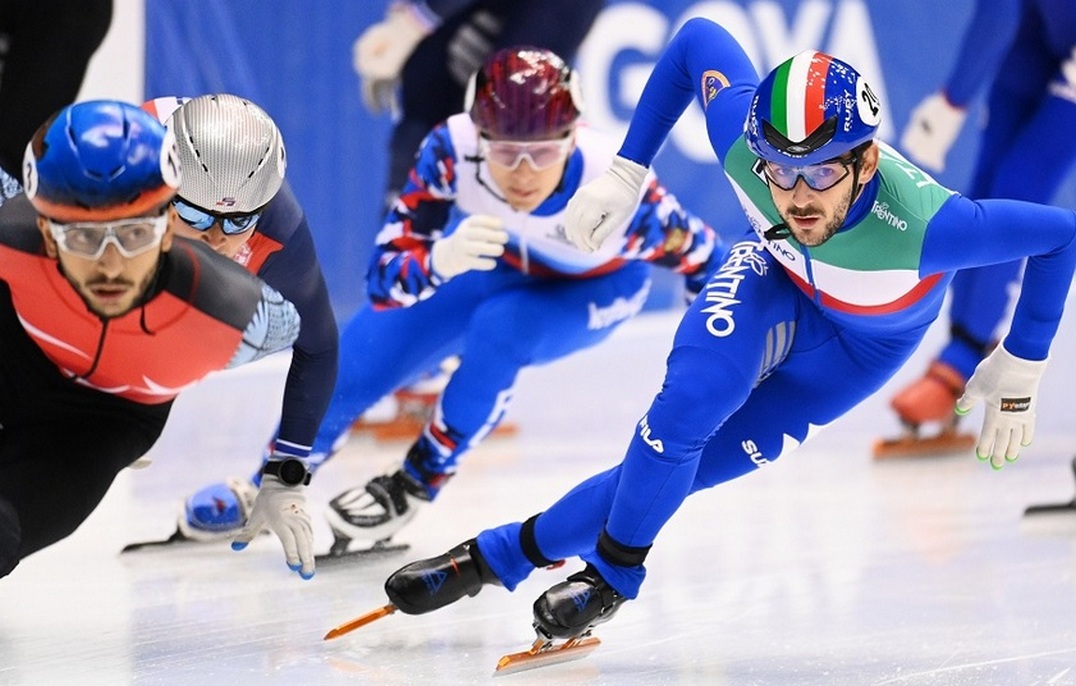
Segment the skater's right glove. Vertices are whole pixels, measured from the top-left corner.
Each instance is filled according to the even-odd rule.
[[[305,504],[304,486],[290,486],[280,481],[277,476],[263,474],[260,488],[254,502],[247,524],[234,540],[231,547],[235,550],[242,550],[254,538],[265,529],[270,529],[277,535],[284,549],[288,566],[304,579],[313,578],[315,571],[312,520],[306,510]]]
[[[638,208],[641,189],[647,174],[647,168],[626,158],[616,155],[609,169],[601,176],[579,188],[567,205],[565,213],[565,236],[577,247],[587,252],[596,252],[612,233],[629,221]]]
[[[963,416],[982,400],[985,413],[983,428],[976,450],[977,457],[983,461],[989,460],[993,469],[1001,469],[1005,463],[1016,461],[1021,446],[1029,446],[1033,440],[1037,389],[1048,362],[1027,360],[1013,356],[999,344],[990,355],[981,362],[968,382],[963,396],[957,400],[956,413]]]
[[[944,172],[947,153],[955,141],[963,126],[966,116],[966,110],[952,105],[944,93],[939,92],[926,97],[912,112],[910,120],[903,132],[900,143],[902,148],[911,159],[930,171],[937,172]]]
[[[409,2],[398,2],[390,5],[384,20],[367,28],[353,44],[353,66],[361,81],[361,89],[363,100],[368,110],[375,115],[386,111],[397,115],[398,107],[396,92],[401,70],[418,43],[432,31],[433,27]]]
[[[472,270],[490,271],[496,267],[496,258],[502,256],[509,238],[501,219],[486,215],[471,215],[461,221],[451,234],[435,241],[431,250],[431,266],[436,276],[446,281],[459,274]]]

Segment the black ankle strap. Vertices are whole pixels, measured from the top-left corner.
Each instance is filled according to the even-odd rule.
[[[603,559],[611,564],[626,567],[634,567],[643,564],[651,546],[637,547],[626,546],[615,541],[604,528],[597,543],[597,552]]]
[[[535,533],[535,525],[540,512],[526,520],[523,524],[520,533],[520,543],[522,551],[526,558],[537,568],[547,567],[558,564],[559,561],[554,560],[550,560],[541,553],[536,542]]]

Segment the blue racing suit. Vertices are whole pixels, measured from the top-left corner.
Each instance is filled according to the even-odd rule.
[[[842,227],[826,243],[809,248],[788,237],[767,239],[766,231],[781,222],[756,158],[748,151],[743,136],[745,118],[758,80],[751,62],[730,34],[709,20],[692,19],[678,32],[656,65],[638,105],[619,155],[647,166],[693,96],[703,105],[710,141],[754,230],[731,247],[727,258],[686,313],[676,333],[662,389],[638,423],[622,463],[581,483],[527,525],[514,523],[481,532],[477,543],[494,574],[512,590],[538,563],[577,555],[594,565],[609,584],[628,599],[636,597],[646,572],[643,564],[617,565],[598,552],[600,537],[614,542],[619,550],[646,551],[688,494],[734,479],[780,458],[875,391],[905,362],[939,312],[946,287],[954,270],[1029,256],[1021,296],[1005,346],[1015,357],[1043,361],[1056,331],[1076,262],[1076,215],[1072,211],[1009,200],[975,201],[948,191],[882,143],[878,171],[855,200]]]
[[[576,127],[576,147],[569,157],[559,186],[531,213],[515,211],[504,201],[477,149],[477,132],[469,116],[458,113],[433,130],[420,147],[410,178],[380,231],[368,275],[369,303],[342,330],[340,374],[311,456],[312,469],[321,464],[359,416],[382,397],[402,387],[450,355],[462,357],[405,467],[434,496],[444,477],[453,473],[459,455],[484,437],[504,416],[519,369],[546,363],[601,342],[643,307],[649,291],[651,263],[685,274],[695,291],[724,253],[714,230],[680,207],[675,198],[650,175],[634,217],[596,254],[581,252],[565,238],[562,211],[577,188],[602,173],[614,156],[615,142],[585,126]],[[510,237],[506,250],[493,271],[469,271],[444,281],[431,270],[430,255],[433,242],[453,231],[462,219],[475,213],[500,217]]]
[[[989,77],[993,76],[987,99],[988,116],[981,134],[977,162],[967,196],[974,198],[1008,198],[1049,203],[1076,161],[1076,4],[1066,0],[980,0],[953,70],[943,90],[952,105],[966,109]],[[967,379],[988,351],[999,324],[1008,309],[1010,286],[1017,281],[1022,259],[960,271],[953,280],[950,317],[953,336],[939,357]]]

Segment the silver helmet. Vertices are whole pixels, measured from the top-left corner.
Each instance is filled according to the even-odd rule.
[[[230,94],[203,95],[187,101],[172,114],[169,125],[175,136],[184,173],[179,194],[185,200],[206,210],[224,214],[253,212],[268,203],[280,189],[285,175],[286,155],[281,133],[267,113],[250,101]]]

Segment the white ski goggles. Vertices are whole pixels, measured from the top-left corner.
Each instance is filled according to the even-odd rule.
[[[109,243],[113,244],[124,258],[132,258],[159,245],[167,228],[168,220],[168,212],[152,217],[141,217],[103,222],[83,222],[59,223],[50,219],[46,220],[51,234],[61,249],[77,256],[93,260],[100,259]]]

